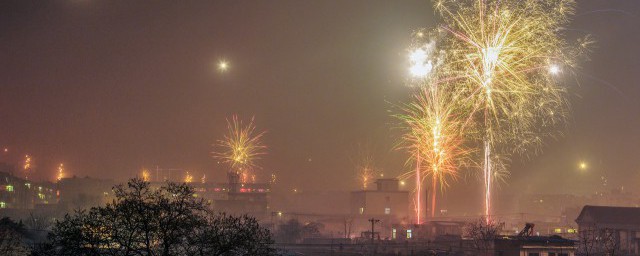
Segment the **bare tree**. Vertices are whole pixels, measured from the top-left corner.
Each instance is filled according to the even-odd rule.
[[[464,232],[466,237],[471,238],[474,244],[475,249],[480,253],[485,255],[489,255],[493,245],[495,239],[503,229],[505,223],[499,223],[492,220],[488,220],[483,217],[475,221],[468,223],[464,228]]]
[[[269,246],[272,242],[269,230],[260,226],[255,218],[244,215],[237,217],[231,216],[224,213],[209,214],[206,220],[208,224],[199,226],[192,235],[189,244],[191,245],[187,251],[192,255],[196,255],[200,256],[209,255],[217,256],[222,255],[272,255],[276,252]]]
[[[10,219],[5,217],[5,218],[0,219],[0,255],[12,256],[16,256],[29,255],[30,251],[23,241],[25,231],[22,223],[18,223],[14,222]]]
[[[601,228],[596,225],[592,225],[587,227],[583,227],[579,230],[577,243],[578,245],[576,255],[588,256],[591,255],[615,255],[620,253],[620,246],[617,232],[614,230],[606,228]]]

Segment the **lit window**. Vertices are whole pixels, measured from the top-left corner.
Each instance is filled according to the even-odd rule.
[[[360,207],[362,208],[359,208],[359,213],[362,214],[364,213],[364,207]]]
[[[26,186],[30,189],[31,188],[31,184],[29,183],[25,183],[25,187]]]
[[[6,208],[6,203],[4,202],[0,202],[0,208]]]
[[[408,229],[406,233],[407,235],[407,239],[411,239],[412,237],[412,230]]]
[[[15,191],[14,190],[14,187],[11,185],[7,185],[6,187],[6,191],[11,192]]]
[[[567,233],[577,233],[577,229],[573,229],[569,228],[571,229],[567,229]]]
[[[560,228],[555,228],[554,231],[556,233],[562,233],[562,229]]]
[[[384,213],[388,215],[391,213],[391,208],[387,208],[389,207],[385,208],[385,209]]]
[[[41,193],[38,193],[39,200],[40,199],[44,199],[45,197],[45,195]]]
[[[392,239],[396,239],[396,236],[397,232],[395,228],[393,229],[392,230]]]

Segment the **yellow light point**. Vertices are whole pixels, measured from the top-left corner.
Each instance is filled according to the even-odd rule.
[[[225,60],[221,60],[220,62],[219,60],[218,66],[218,70],[221,72],[226,72],[229,68],[229,63]]]
[[[193,177],[187,170],[184,181],[186,183],[191,183],[193,181]]]
[[[143,181],[148,182],[150,181],[150,173],[147,169],[143,169],[142,172],[142,177]]]
[[[579,164],[579,168],[582,170],[586,170],[588,167],[587,163],[583,162],[580,162]]]
[[[57,181],[59,181],[64,178],[64,166],[62,163],[58,166],[57,175]]]

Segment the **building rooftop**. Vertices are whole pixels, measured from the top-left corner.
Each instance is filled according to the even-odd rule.
[[[512,236],[501,236],[495,239],[497,240],[506,242],[509,241],[525,245],[560,245],[573,246],[575,243],[575,241],[568,239],[566,239],[556,235],[552,236],[530,236],[526,237]]]
[[[576,220],[577,223],[591,223],[624,224],[640,225],[640,208],[634,207],[623,207],[601,206],[597,206],[585,205],[580,214]]]

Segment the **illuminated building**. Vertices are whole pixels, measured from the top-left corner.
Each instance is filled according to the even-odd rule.
[[[269,195],[271,191],[270,184],[264,183],[241,183],[239,175],[230,171],[228,178],[228,182],[224,183],[208,181],[204,182],[192,182],[187,184],[194,189],[194,196],[204,199],[208,203],[217,211],[223,211],[229,213],[237,214],[266,215],[268,209]],[[164,182],[152,182],[151,186],[157,188],[167,184]]]
[[[51,204],[56,203],[55,193],[51,183],[35,183],[13,175],[14,167],[4,163],[0,163],[0,209],[32,209],[38,205],[45,204]]]

